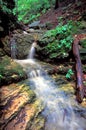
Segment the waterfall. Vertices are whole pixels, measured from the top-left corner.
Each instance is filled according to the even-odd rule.
[[[30,52],[28,57],[29,59],[33,59],[35,52],[36,42],[33,42],[32,46],[31,47]]]
[[[30,53],[28,57],[30,59],[25,60],[21,60],[21,63],[19,60],[19,63],[23,64],[25,68],[25,64],[29,63],[30,64],[31,64],[31,68],[29,69],[30,65],[29,67],[27,67],[27,72],[29,79],[29,84],[36,94],[38,99],[39,97],[43,103],[43,104],[45,108],[43,112],[42,113],[43,115],[46,119],[45,127],[44,130],[86,130],[86,120],[84,118],[80,117],[74,113],[73,107],[72,107],[70,99],[65,95],[64,91],[61,91],[54,81],[53,80],[43,69],[35,60],[34,62],[35,45],[34,43],[31,48]],[[32,62],[29,62],[30,61]]]

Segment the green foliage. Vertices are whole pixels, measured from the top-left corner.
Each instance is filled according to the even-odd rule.
[[[45,35],[43,36],[45,37],[49,37],[47,38],[54,37],[55,39],[57,39],[52,42],[48,43],[48,44],[45,48],[49,57],[52,58],[61,57],[63,58],[68,56],[68,52],[71,50],[73,39],[73,34],[77,32],[77,28],[78,24],[76,22],[70,21],[68,23],[64,25],[61,23],[60,23],[55,29],[47,31]]]
[[[86,48],[86,39],[79,41],[81,42],[81,46],[84,48]]]
[[[8,13],[12,13],[12,10],[7,7],[7,3],[1,0],[0,1],[0,8],[4,11],[2,12]]]
[[[31,14],[29,17],[29,21],[27,18],[27,22],[24,21],[24,23],[26,23],[32,21],[36,19],[40,16],[40,13],[36,14],[35,16],[35,14]]]
[[[69,69],[66,75],[66,78],[69,79],[70,79],[73,74],[74,74],[72,70],[73,69]]]
[[[33,21],[33,20],[38,18],[41,14],[41,13],[45,13],[47,9],[49,9],[52,2],[51,2],[48,0],[17,0],[19,1],[15,0],[16,4],[16,6],[14,10],[14,14],[17,14],[18,16],[18,20],[20,21],[24,21],[22,22],[27,23]]]

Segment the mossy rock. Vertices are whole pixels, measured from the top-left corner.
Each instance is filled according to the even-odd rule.
[[[43,130],[45,122],[45,119],[40,115],[38,115],[38,117],[32,120],[30,123],[31,126],[30,126],[29,130]],[[27,128],[26,130],[28,130]]]
[[[5,56],[1,58],[0,69],[0,83],[1,85],[5,84],[9,84],[13,82],[17,82],[23,79],[26,79],[27,77],[25,72],[24,72],[22,67],[11,59],[10,57],[6,56]]]

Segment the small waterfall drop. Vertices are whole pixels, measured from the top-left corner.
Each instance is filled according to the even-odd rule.
[[[27,65],[27,63],[31,64],[32,68],[29,69],[30,65],[29,67],[27,67],[27,71],[30,83],[29,84],[36,94],[38,99],[39,97],[43,103],[45,107],[45,108],[42,114],[46,119],[45,127],[44,130],[86,130],[86,120],[84,118],[80,117],[79,116],[75,114],[70,101],[63,91],[62,92],[50,76],[47,75],[47,74],[39,64],[35,61],[34,62],[35,45],[37,44],[33,43],[31,48],[30,53],[27,60],[16,61],[25,67],[25,65]]]
[[[29,59],[33,59],[35,52],[36,42],[33,42],[32,46],[31,47],[30,52],[28,57]]]

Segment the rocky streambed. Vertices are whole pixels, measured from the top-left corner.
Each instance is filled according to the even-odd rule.
[[[44,105],[43,105],[41,100],[39,99],[37,99],[36,95],[31,88],[28,83],[29,81],[29,79],[27,79],[27,76],[25,71],[22,67],[9,57],[5,56],[6,57],[2,57],[0,67],[4,68],[3,71],[2,75],[0,75],[0,80],[1,84],[0,91],[0,110],[1,108],[0,115],[0,130],[12,130],[10,129],[17,130],[40,130],[44,129],[45,123],[45,119],[42,114],[42,112],[44,109]],[[83,104],[79,104],[75,101],[74,88],[75,82],[73,81],[70,82],[66,80],[65,76],[59,75],[58,74],[54,72],[56,66],[44,63],[45,62],[40,62],[43,68],[46,72],[51,74],[53,79],[55,80],[57,85],[59,85],[59,89],[63,91],[64,91],[67,96],[67,98],[70,98],[71,103],[76,113],[82,117],[84,117],[86,120],[86,103],[85,98],[82,103]],[[61,65],[58,70],[59,71],[61,71]]]
[[[27,30],[27,32],[22,32],[19,30],[15,31],[11,40],[11,42],[9,36],[4,37],[6,38],[2,38],[3,48],[0,48],[0,111],[0,130],[12,130],[10,129],[17,130],[44,130],[46,118],[42,115],[43,109],[44,111],[44,106],[40,98],[37,98],[36,94],[35,93],[32,89],[29,83],[28,75],[27,74],[27,69],[29,74],[32,68],[36,69],[34,67],[34,66],[27,64],[24,66],[20,65],[14,61],[11,56],[15,56],[15,58],[22,59],[23,59],[27,58],[31,45],[35,38],[38,36],[38,45],[36,49],[36,53],[35,57],[41,59],[38,61],[37,59],[38,64],[40,64],[45,72],[51,76],[55,82],[58,87],[59,90],[64,92],[67,98],[70,99],[71,104],[76,114],[81,118],[82,118],[86,119],[86,99],[84,98],[82,103],[78,104],[76,101],[75,90],[75,86],[76,80],[74,75],[69,79],[67,80],[65,76],[68,71],[69,68],[70,70],[73,66],[75,64],[71,62],[69,63],[65,62],[63,65],[63,63],[53,64],[42,62],[45,61],[49,61],[48,57],[44,54],[46,54],[43,46],[42,47],[42,43],[43,45],[49,42],[53,40],[54,39],[43,38],[43,33],[44,35],[45,31],[39,30],[35,30],[31,29],[33,30]],[[86,69],[85,65],[83,65],[83,69],[84,73],[86,73]],[[86,85],[86,78],[84,74],[84,82]],[[11,46],[14,52],[15,51],[12,55],[12,53]],[[16,43],[15,46],[11,43]]]
[[[21,65],[19,68],[19,65],[12,61],[11,60],[9,57],[4,57],[3,59],[2,57],[1,63],[3,63],[3,69],[4,67],[3,73],[0,78],[1,85],[0,90],[0,111],[0,130],[12,130],[10,129],[17,130],[24,130],[28,129],[35,130],[39,130],[43,128],[44,124],[44,119],[40,114],[40,113],[43,109],[42,103],[40,99],[37,99],[35,93],[30,89],[28,85],[26,85],[23,81],[26,77],[25,73],[21,67]],[[5,62],[8,61],[8,64]],[[19,73],[15,73],[18,72],[19,70]],[[22,82],[19,81],[23,80],[22,81]],[[0,66],[1,68],[1,64]]]

